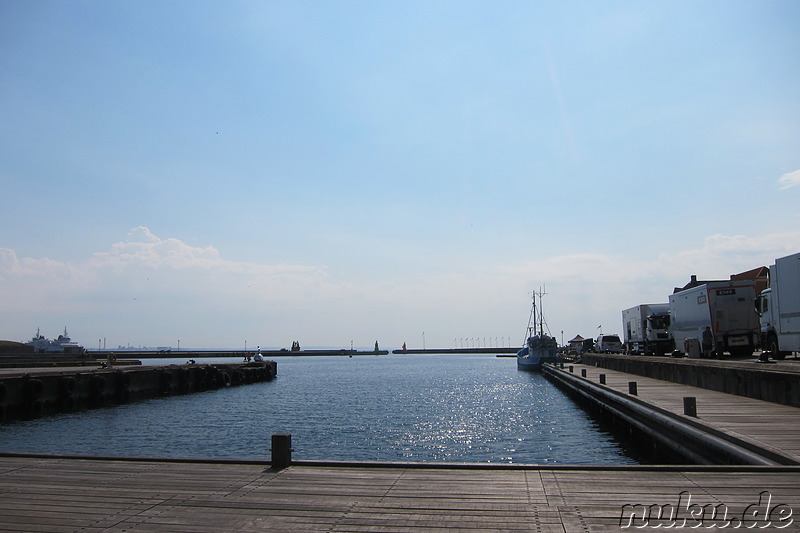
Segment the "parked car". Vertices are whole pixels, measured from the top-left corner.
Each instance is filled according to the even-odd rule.
[[[594,345],[595,352],[600,353],[622,353],[622,343],[618,335],[599,335]]]

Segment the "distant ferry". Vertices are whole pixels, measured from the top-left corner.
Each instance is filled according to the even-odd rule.
[[[26,345],[31,346],[34,353],[67,353],[71,354],[84,352],[84,347],[71,339],[68,335],[66,327],[65,327],[63,335],[59,335],[55,340],[48,339],[41,334],[38,328],[35,336]]]

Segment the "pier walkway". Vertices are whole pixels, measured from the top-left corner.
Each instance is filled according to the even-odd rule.
[[[73,532],[202,532],[310,531],[393,532],[416,531],[519,531],[571,533],[601,532],[663,527],[687,528],[760,527],[797,531],[800,521],[800,467],[594,467],[436,468],[399,464],[391,467],[296,464],[275,472],[258,463],[80,459],[51,457],[0,456],[0,531]]]
[[[636,399],[679,416],[684,416],[684,397],[694,397],[696,402],[696,417],[689,417],[691,422],[705,426],[715,433],[750,443],[757,447],[774,452],[800,464],[800,408],[661,380],[621,372],[582,364],[565,365],[564,374],[569,366],[573,367],[572,375],[599,386],[601,374],[605,376],[604,388],[612,389],[631,398],[629,384],[635,381],[637,390]]]
[[[581,363],[662,380],[788,405],[800,407],[800,360],[793,357],[777,362],[772,360],[762,364],[752,357],[716,359],[702,359],[586,353],[581,355]]]

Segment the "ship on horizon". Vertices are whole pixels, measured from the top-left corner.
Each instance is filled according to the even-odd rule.
[[[37,328],[37,332],[31,341],[24,344],[33,348],[33,352],[38,354],[47,353],[60,353],[69,354],[82,353],[85,351],[84,347],[70,338],[65,327],[64,333],[59,335],[56,339],[49,339],[40,334],[39,328]]]

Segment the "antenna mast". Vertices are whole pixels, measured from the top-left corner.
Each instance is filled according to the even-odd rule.
[[[538,294],[539,298],[539,335],[544,337],[544,325],[543,300],[543,296],[547,294],[546,292],[546,288],[540,288]],[[534,291],[534,307],[535,305],[535,297],[537,293]]]

